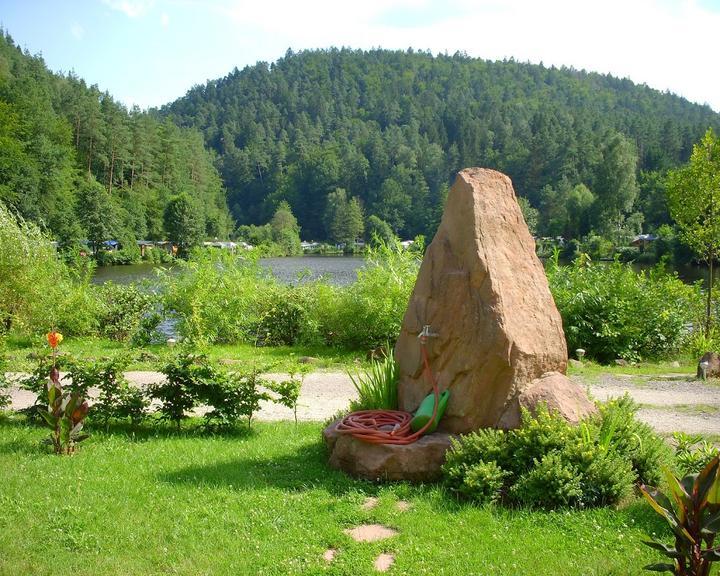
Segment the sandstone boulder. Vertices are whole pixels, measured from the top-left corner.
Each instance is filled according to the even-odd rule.
[[[499,428],[518,428],[521,423],[520,416],[522,407],[534,414],[538,404],[545,404],[550,412],[556,413],[572,424],[576,424],[584,417],[595,412],[596,408],[581,388],[566,376],[557,372],[549,372],[529,383],[518,396],[513,399],[499,422]]]
[[[355,438],[350,435],[336,433],[336,421],[323,430],[323,438],[330,453],[329,463],[331,467],[341,470],[353,476],[374,481],[381,480],[404,480],[412,482],[428,482],[438,480],[441,476],[441,467],[445,460],[445,454],[451,444],[451,436],[443,433],[430,434],[409,445],[393,445],[371,444]]]
[[[560,316],[550,293],[544,269],[535,252],[535,245],[524,220],[509,178],[499,172],[471,167],[460,172],[449,194],[440,226],[424,257],[395,350],[400,369],[399,400],[401,410],[414,411],[432,388],[423,378],[421,353],[417,336],[426,324],[437,335],[429,339],[427,348],[431,365],[442,389],[451,388],[451,397],[440,429],[454,433],[464,433],[483,427],[510,427],[519,423],[520,397],[530,384],[549,372],[565,374],[568,355]]]

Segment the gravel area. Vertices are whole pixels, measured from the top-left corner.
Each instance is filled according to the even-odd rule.
[[[626,376],[620,375],[602,375],[598,380],[588,384],[576,375],[574,381],[588,388],[592,397],[602,401],[628,393],[641,405],[638,417],[663,434],[679,431],[716,435],[720,435],[720,386],[692,380],[682,375],[669,375],[661,377]],[[306,376],[301,392],[298,407],[298,420],[323,421],[346,407],[350,400],[356,397],[356,392],[347,374],[340,372],[315,372]],[[261,420],[284,420],[293,418],[292,410],[270,402],[263,402],[257,418]],[[157,372],[132,371],[126,373],[128,380],[135,385],[143,387],[163,379],[163,375]],[[12,409],[17,409],[29,406],[34,402],[34,396],[26,391],[11,386]],[[286,378],[286,374],[266,374],[267,378],[278,380]]]

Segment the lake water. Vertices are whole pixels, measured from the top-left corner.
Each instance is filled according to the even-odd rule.
[[[264,258],[260,260],[260,264],[271,271],[278,280],[285,283],[291,283],[304,282],[324,278],[331,284],[338,285],[346,285],[355,281],[357,271],[364,263],[364,257],[344,256],[312,256],[276,258]],[[139,264],[135,265],[107,266],[97,268],[93,280],[97,285],[110,281],[116,284],[126,284],[155,278],[156,270],[169,265]]]

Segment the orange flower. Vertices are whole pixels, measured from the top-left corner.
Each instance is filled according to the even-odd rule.
[[[52,331],[47,334],[47,340],[51,348],[55,349],[61,343],[63,339],[63,335],[56,331]]]

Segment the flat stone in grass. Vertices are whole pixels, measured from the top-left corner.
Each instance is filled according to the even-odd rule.
[[[376,559],[374,563],[374,567],[376,571],[383,572],[387,571],[391,567],[394,562],[394,555],[386,553],[381,553]]]
[[[401,512],[405,512],[409,510],[411,508],[411,504],[405,500],[401,500],[396,503],[396,509]]]
[[[345,533],[357,542],[373,542],[383,540],[394,536],[398,534],[396,530],[377,524],[364,524],[351,529],[344,530]]]
[[[367,511],[373,509],[377,506],[379,501],[377,497],[367,497],[364,502],[362,506],[362,509]]]
[[[326,550],[323,555],[323,560],[324,560],[329,563],[330,563],[334,560],[337,553],[337,550],[331,548],[327,550]]]

